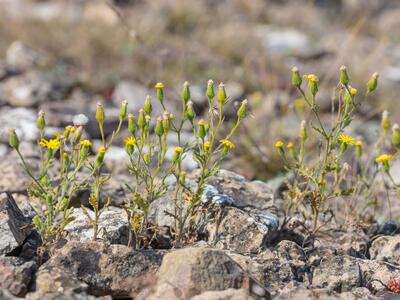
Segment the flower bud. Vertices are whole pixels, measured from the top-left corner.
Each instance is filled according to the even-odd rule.
[[[292,144],[291,142],[287,144],[287,148],[289,149],[289,152],[293,159],[298,160],[298,154],[293,144],[293,142]]]
[[[146,154],[143,154],[143,160],[146,165],[149,165],[150,163],[150,155],[148,153],[144,153]]]
[[[243,100],[240,107],[237,112],[237,116],[239,120],[241,120],[245,118],[246,116],[247,111],[248,101],[246,98],[245,100]]]
[[[310,93],[314,96],[317,94],[318,90],[318,84],[319,80],[318,76],[311,74],[309,75],[306,76],[306,77],[308,80],[308,88]]]
[[[96,114],[96,118],[99,124],[102,126],[104,122],[105,118],[104,108],[103,107],[101,103],[98,103],[97,105]]]
[[[10,128],[9,131],[9,145],[13,148],[18,151],[20,142],[18,137],[14,128]]]
[[[348,85],[348,84],[350,80],[347,72],[347,68],[345,66],[341,66],[340,70],[341,72],[340,82],[345,86]]]
[[[198,123],[198,133],[200,138],[203,139],[205,138],[206,134],[206,129],[207,123],[203,120],[201,119]]]
[[[168,132],[170,128],[170,124],[171,120],[169,115],[171,115],[167,112],[164,112],[163,117],[162,123],[165,134],[166,133]]]
[[[361,157],[362,155],[362,142],[360,141],[356,141],[358,142],[355,142],[356,149],[356,153],[357,157]]]
[[[372,92],[377,88],[379,74],[376,72],[372,75],[371,79],[367,82],[367,95]]]
[[[183,186],[185,186],[186,178],[187,173],[184,171],[182,171],[180,175],[180,184]]]
[[[161,137],[164,133],[163,122],[162,122],[163,120],[160,116],[157,120],[157,123],[155,128],[155,132],[157,136]]]
[[[207,84],[207,86],[206,95],[209,100],[213,99],[215,95],[214,88],[214,84],[213,80],[210,79]]]
[[[381,125],[382,129],[386,132],[388,131],[391,125],[390,117],[389,116],[389,112],[385,110],[382,114],[382,118]]]
[[[204,151],[207,152],[211,149],[211,143],[207,141],[208,142],[204,142],[203,147]]]
[[[174,163],[179,159],[183,152],[183,149],[180,147],[175,147],[174,150],[174,154],[172,160],[173,164]]]
[[[184,103],[187,103],[190,99],[191,96],[190,93],[189,83],[186,81],[183,86],[182,92],[181,96]]]
[[[308,138],[306,126],[306,121],[304,120],[303,119],[300,126],[299,135],[299,136],[302,141],[304,141]]]
[[[128,128],[129,132],[133,135],[131,136],[135,136],[137,128],[134,120],[135,116],[131,114],[129,114],[128,117]]]
[[[217,100],[222,107],[226,102],[227,98],[227,94],[226,93],[224,84],[221,82],[218,87],[217,98]]]
[[[164,84],[160,82],[155,85],[156,91],[156,96],[158,100],[159,100],[161,104],[163,104],[164,94]]]
[[[392,128],[392,142],[396,147],[400,148],[400,128],[398,124],[396,123],[395,123]]]
[[[128,105],[127,101],[123,101],[121,104],[121,107],[119,116],[121,121],[125,119],[127,115],[127,103]]]
[[[44,112],[41,110],[40,112],[39,110],[37,121],[37,128],[42,132],[44,130],[45,126]]]
[[[302,79],[297,68],[298,67],[293,67],[292,70],[292,85],[299,88],[300,87],[302,83]]]
[[[284,143],[281,141],[279,141],[275,143],[275,148],[277,148],[280,155],[283,155],[281,156],[285,155],[285,152],[283,146],[284,148]]]
[[[106,148],[102,147],[98,150],[98,153],[96,157],[96,162],[97,166],[99,166],[103,163],[106,151]]]
[[[78,142],[81,138],[83,133],[83,128],[82,126],[78,126],[75,131],[73,135],[73,140],[74,142]]]
[[[186,112],[185,112],[187,119],[191,121],[192,122],[196,115],[193,108],[193,103],[192,101],[188,101],[186,107]]]
[[[147,95],[146,98],[143,110],[144,110],[144,112],[148,115],[150,115],[152,111],[152,107],[150,97],[151,96]]]
[[[140,108],[137,122],[137,124],[142,130],[145,127],[146,123],[145,117],[144,115],[144,111],[145,110],[141,109]]]

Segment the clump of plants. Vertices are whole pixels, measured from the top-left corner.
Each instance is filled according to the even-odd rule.
[[[149,210],[152,203],[163,196],[168,190],[167,178],[172,176],[175,182],[174,203],[174,210],[165,212],[175,220],[173,230],[175,246],[179,247],[190,235],[190,223],[200,203],[201,197],[209,177],[217,174],[222,160],[234,146],[230,139],[246,115],[247,109],[247,100],[243,101],[237,113],[237,120],[226,136],[219,137],[224,121],[224,109],[228,101],[224,85],[220,83],[216,95],[213,81],[209,80],[207,87],[206,94],[209,106],[207,119],[202,119],[196,122],[196,114],[191,100],[190,85],[186,82],[183,86],[181,96],[182,109],[179,118],[168,112],[164,102],[164,86],[161,82],[155,85],[157,99],[164,110],[162,115],[153,117],[151,100],[148,96],[143,107],[136,116],[128,115],[128,128],[131,135],[125,139],[126,151],[130,159],[129,170],[135,179],[135,186],[128,186],[132,193],[132,197],[128,198],[125,206],[132,232],[129,244],[137,248],[146,246],[152,241],[147,238],[152,227],[149,221]],[[183,160],[190,154],[200,167],[195,187],[191,186],[182,165]],[[177,145],[173,150],[171,162],[166,160],[166,155],[169,148],[168,141],[169,134],[175,134],[178,140]],[[187,125],[193,133],[192,141],[182,141],[182,132]],[[153,127],[155,134],[150,134]]]
[[[93,230],[93,241],[98,238],[100,217],[103,211],[107,209],[111,201],[109,197],[101,208],[100,202],[103,185],[112,177],[103,168],[105,155],[126,121],[130,135],[125,140],[125,149],[128,156],[128,168],[134,179],[132,184],[126,184],[131,194],[126,200],[125,208],[131,230],[129,245],[136,248],[147,247],[150,243],[149,232],[156,232],[149,220],[150,205],[168,192],[167,178],[174,178],[174,210],[165,212],[175,220],[173,231],[175,246],[180,247],[190,236],[191,221],[198,207],[208,179],[219,171],[221,162],[235,145],[230,140],[247,113],[247,100],[243,101],[237,112],[237,117],[232,127],[227,133],[223,134],[224,120],[224,108],[229,100],[223,84],[219,85],[216,93],[213,81],[209,80],[206,92],[209,106],[207,118],[197,121],[188,83],[183,84],[181,97],[182,109],[179,118],[167,111],[164,102],[164,86],[161,82],[155,86],[157,98],[164,110],[161,116],[153,116],[151,100],[148,95],[143,107],[136,116],[127,113],[127,102],[122,102],[118,126],[107,139],[104,133],[105,110],[99,103],[96,110],[96,118],[102,140],[102,145],[95,155],[91,155],[92,142],[82,138],[87,118],[80,114],[73,125],[67,126],[62,133],[57,133],[51,138],[45,138],[45,130],[46,124],[43,112],[39,112],[37,123],[39,134],[38,144],[41,155],[39,171],[35,172],[28,166],[20,149],[20,141],[14,129],[10,131],[10,146],[18,153],[24,169],[33,181],[28,190],[31,199],[39,203],[36,208],[37,214],[33,219],[33,225],[40,235],[42,240],[41,253],[45,253],[64,236],[66,226],[74,220],[73,209],[70,204],[75,193],[82,189],[90,190],[89,202],[91,210],[83,206],[81,208]],[[190,154],[199,165],[199,173],[193,186],[187,178],[182,163]],[[172,133],[177,136],[178,144],[173,150],[172,158],[167,159],[167,153],[171,147],[167,139]],[[182,141],[182,133],[185,127],[189,127],[193,133],[191,141]]]
[[[353,120],[355,111],[361,103],[358,99],[359,91],[352,86],[346,67],[342,66],[340,70],[340,77],[336,90],[336,96],[332,105],[332,122],[326,122],[321,114],[317,98],[319,89],[319,77],[313,74],[301,76],[297,68],[292,69],[292,84],[299,92],[311,115],[309,122],[303,120],[300,125],[297,141],[290,141],[286,144],[282,141],[276,142],[275,146],[283,159],[286,167],[295,177],[289,184],[287,215],[300,214],[304,220],[312,220],[312,224],[306,228],[312,236],[334,217],[331,207],[332,200],[339,197],[356,197],[360,195],[368,195],[371,191],[377,173],[372,171],[370,165],[363,160],[363,142],[349,135],[346,131]],[[367,83],[365,96],[376,90],[379,74],[375,73]],[[390,156],[381,155],[376,160],[385,169]],[[311,141],[316,144],[317,152],[308,153],[307,145]],[[387,122],[385,118],[383,129],[383,140],[387,134]],[[320,222],[321,218],[327,221]],[[310,140],[310,134],[314,138]],[[305,82],[307,87],[303,87]]]

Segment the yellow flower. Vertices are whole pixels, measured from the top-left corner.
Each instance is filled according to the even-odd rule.
[[[73,134],[76,130],[77,129],[73,126],[69,125],[65,127],[65,131],[68,132],[72,132]]]
[[[100,149],[99,147],[98,153],[103,154],[106,152],[106,148],[105,147],[101,147]]]
[[[183,149],[180,147],[175,147],[174,149],[174,153],[177,154],[182,154],[183,153]]]
[[[92,146],[92,143],[88,140],[83,140],[78,143],[84,147],[88,148]]]
[[[308,74],[310,75],[305,75],[306,79],[313,82],[318,83],[319,81],[319,77],[313,74]]]
[[[57,139],[49,139],[51,140],[42,139],[39,144],[41,146],[50,150],[52,150],[54,151],[58,149],[60,145],[60,141]]]
[[[360,146],[360,148],[363,144],[362,141],[357,141],[353,144],[356,146]]]
[[[344,134],[341,134],[339,137],[339,142],[340,140],[343,144],[348,145],[354,145],[355,143],[355,138],[349,136]]]
[[[164,84],[160,82],[158,82],[155,86],[156,89],[160,89],[164,88]]]
[[[220,143],[224,145],[226,148],[231,149],[235,147],[235,145],[233,143],[226,139],[222,139],[221,141],[220,139]]]
[[[204,145],[203,146],[205,151],[208,151],[211,147],[211,143],[209,142],[204,142]]]
[[[387,154],[383,154],[379,156],[375,159],[376,163],[387,163],[388,161],[393,159],[394,157],[394,155]]]
[[[294,146],[292,142],[289,142],[287,145],[287,147],[288,149],[292,149]]]
[[[201,120],[198,121],[198,125],[200,126],[204,126],[207,125],[207,121],[206,123],[205,121],[201,119]]]
[[[354,97],[357,93],[358,91],[358,90],[354,88],[350,88],[350,95]]]
[[[125,145],[136,146],[137,144],[137,139],[133,137],[129,137],[125,139]]]
[[[275,144],[275,147],[278,148],[282,148],[284,145],[285,144],[281,141],[277,141]]]

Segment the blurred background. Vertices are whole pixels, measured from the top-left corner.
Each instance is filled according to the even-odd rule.
[[[154,95],[154,83],[161,81],[166,85],[166,96],[170,106],[179,106],[179,92],[184,81],[189,81],[198,116],[203,113],[207,103],[204,92],[208,79],[225,82],[231,101],[226,116],[233,115],[236,103],[248,98],[253,112],[237,135],[234,157],[223,166],[251,178],[268,179],[282,171],[282,165],[273,146],[275,139],[289,139],[296,135],[300,120],[308,116],[301,115],[303,103],[298,100],[299,96],[290,86],[291,69],[295,64],[302,73],[315,73],[321,77],[321,90],[318,100],[322,110],[329,115],[332,97],[341,65],[346,65],[354,86],[359,89],[362,103],[352,127],[353,134],[363,136],[367,142],[376,139],[382,110],[389,109],[393,120],[400,120],[400,19],[400,0],[160,0],[0,0],[0,143],[0,156],[8,155],[7,139],[9,127],[16,127],[24,140],[33,142],[36,137],[35,122],[38,109],[44,110],[49,124],[55,130],[71,123],[73,115],[84,113],[90,117],[88,132],[93,138],[98,138],[93,117],[97,101],[106,104],[110,127],[118,120],[118,108],[122,100],[128,100],[131,112],[137,112],[143,104],[147,93]],[[376,70],[381,75],[377,93],[365,100],[365,83]],[[116,167],[124,152],[121,137],[111,155],[111,167]]]

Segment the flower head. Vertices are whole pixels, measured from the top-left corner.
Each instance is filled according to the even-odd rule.
[[[174,149],[174,153],[177,154],[182,154],[183,153],[183,149],[180,147],[175,147]]]
[[[208,142],[204,142],[203,146],[205,151],[209,151],[211,147],[211,143],[207,141]]]
[[[288,149],[292,149],[294,146],[292,142],[289,142],[287,145],[287,147]]]
[[[222,139],[221,141],[220,139],[220,143],[224,145],[226,148],[231,149],[235,147],[235,145],[233,143],[226,139]]]
[[[355,143],[355,138],[352,137],[344,134],[342,134],[339,136],[339,140],[342,144],[349,145],[354,145]]]
[[[137,139],[133,137],[129,137],[125,139],[125,145],[136,146],[137,144]]]
[[[387,154],[383,154],[379,156],[375,159],[376,163],[386,163],[390,160],[394,159],[394,155]]]
[[[357,141],[353,144],[356,146],[362,147],[361,146],[363,145],[362,141]]]
[[[277,141],[275,144],[275,147],[278,148],[282,148],[284,145],[285,144],[281,141]]]
[[[83,140],[78,143],[84,147],[88,148],[92,146],[92,143],[88,140]]]
[[[72,121],[75,126],[85,126],[88,122],[89,120],[87,116],[83,114],[78,114],[73,117]]]
[[[160,82],[158,82],[155,86],[156,89],[160,89],[164,88],[164,84]]]
[[[54,151],[58,149],[60,145],[60,143],[59,139],[49,139],[51,140],[42,139],[39,144],[41,146],[50,150],[52,150]]]
[[[319,81],[319,77],[318,76],[313,74],[308,74],[310,75],[305,75],[305,78],[309,81],[316,83],[320,82]]]

